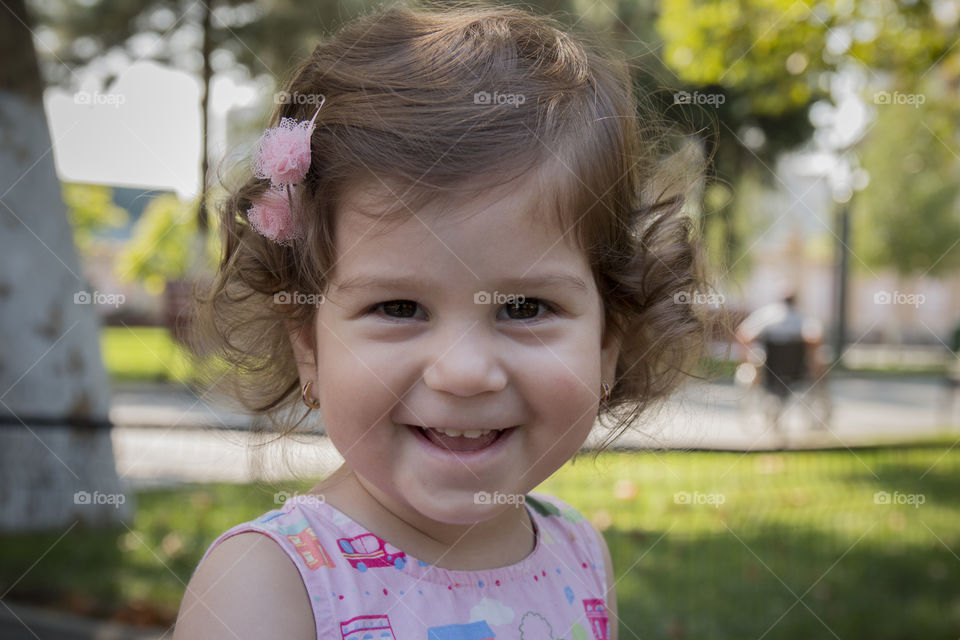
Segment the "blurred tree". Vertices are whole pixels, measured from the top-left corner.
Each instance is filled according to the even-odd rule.
[[[150,294],[158,295],[164,292],[167,281],[185,279],[191,266],[191,253],[192,241],[197,231],[197,217],[194,213],[199,201],[184,202],[171,193],[156,197],[152,200],[134,226],[131,238],[117,256],[114,268],[117,275],[124,280],[136,280],[142,283]],[[203,264],[211,270],[216,264],[219,248],[219,239],[215,233],[206,235],[206,258]]]
[[[98,327],[93,306],[98,303],[80,276],[78,261],[51,153],[51,142],[42,101],[42,84],[24,0],[6,1],[0,25],[0,115],[0,221],[4,230],[0,237],[0,333],[6,341],[0,359],[0,474],[0,529],[25,531],[45,529],[70,530],[82,520],[89,525],[115,524],[131,516],[133,493],[123,493],[115,468],[108,415],[109,389],[100,357]]]
[[[113,200],[113,189],[105,185],[65,182],[61,184],[63,200],[67,208],[67,217],[74,231],[74,241],[82,254],[90,249],[95,232],[106,227],[123,227],[128,223],[129,213],[123,208],[116,205]]]
[[[266,75],[279,85],[291,59],[308,55],[323,32],[356,14],[370,3],[359,0],[350,2],[297,3],[284,0],[209,0],[202,2],[187,0],[149,0],[121,3],[104,0],[90,0],[80,3],[63,0],[31,0],[30,8],[40,26],[39,36],[47,46],[44,57],[44,70],[49,82],[68,86],[75,78],[77,69],[108,60],[108,56],[120,54],[126,61],[148,59],[197,74],[201,82],[201,140],[208,140],[210,86],[214,73],[234,74],[240,80]],[[200,201],[197,210],[199,233],[205,235],[211,218],[206,201],[208,188],[208,144],[202,144]],[[108,66],[104,79],[107,88],[115,78],[115,72]]]
[[[743,174],[754,173],[769,182],[774,174],[770,168],[778,155],[807,141],[813,130],[807,111],[818,100],[830,101],[830,86],[835,75],[850,67],[865,68],[878,84],[877,70],[885,70],[902,79],[917,78],[933,66],[941,65],[956,39],[956,9],[951,16],[940,3],[918,0],[904,4],[889,0],[856,1],[852,0],[723,0],[715,2],[696,0],[662,0],[655,27],[663,43],[662,60],[683,84],[689,98],[678,106],[696,121],[716,122],[717,137],[708,138],[718,180],[734,182]],[[725,230],[727,256],[732,259],[741,245],[729,214],[737,208],[728,205],[719,210]]]
[[[864,142],[860,156],[862,165],[870,174],[870,183],[855,201],[853,209],[854,253],[870,267],[892,267],[899,276],[943,274],[960,266],[960,153],[956,130],[960,117],[954,88],[939,82],[927,82],[922,93],[909,94],[910,103],[878,103],[874,133]]]

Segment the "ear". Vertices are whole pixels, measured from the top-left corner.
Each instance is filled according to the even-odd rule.
[[[313,381],[316,385],[317,367],[314,345],[313,323],[298,324],[287,318],[285,323],[299,374],[301,388],[306,382]]]
[[[619,337],[614,335],[614,331],[605,326],[604,333],[601,344],[601,381],[605,382],[613,388],[616,382],[616,366],[620,354],[621,340]]]

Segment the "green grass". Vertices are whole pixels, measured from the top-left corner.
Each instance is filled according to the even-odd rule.
[[[604,531],[613,558],[617,583],[621,639],[866,638],[878,639],[955,638],[960,634],[960,449],[945,439],[909,447],[749,454],[713,452],[605,453],[596,460],[582,456],[537,488],[567,500]],[[210,541],[230,527],[275,507],[274,490],[302,491],[311,481],[275,487],[263,485],[195,485],[137,493],[137,514],[130,526],[102,533],[76,528],[44,555],[61,534],[0,536],[0,593],[25,573],[8,598],[49,599],[72,594],[115,605],[148,602],[171,621],[189,577]],[[921,506],[876,504],[877,491],[924,497]],[[713,504],[684,504],[674,498],[680,493],[712,497]]]
[[[957,638],[960,627],[960,450],[928,446],[917,448],[753,454],[701,453],[601,457],[595,467],[589,458],[576,464],[577,473],[563,473],[545,482],[542,489],[563,497],[605,530],[618,578],[617,590],[621,611],[620,638],[829,638]],[[875,504],[877,491],[924,496],[921,506]],[[722,496],[722,505],[677,503],[675,495]],[[624,496],[637,489],[633,501],[616,497],[616,486]]]
[[[110,379],[114,381],[144,381],[189,383],[194,381],[196,377],[186,351],[174,341],[167,329],[162,327],[104,327],[101,333],[101,354]]]

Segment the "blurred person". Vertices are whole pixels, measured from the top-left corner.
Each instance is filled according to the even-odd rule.
[[[823,338],[823,325],[817,318],[803,314],[796,306],[796,293],[790,290],[781,295],[781,300],[760,307],[748,315],[737,328],[735,336],[744,348],[745,361],[756,367],[760,386],[775,399],[771,417],[772,426],[777,430],[787,400],[802,385],[814,386],[827,372],[826,363],[819,357]],[[814,420],[813,427],[824,428],[823,422]]]

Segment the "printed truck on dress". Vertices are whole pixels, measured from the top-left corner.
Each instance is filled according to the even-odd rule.
[[[604,600],[595,598],[593,599],[584,599],[583,602],[587,618],[590,624],[595,640],[608,640],[608,627],[609,623]]]
[[[275,524],[274,528],[292,542],[294,546],[308,568],[314,570],[324,567],[334,568],[335,564],[320,542],[315,532],[308,522],[305,517],[301,516],[292,523],[283,525]]]
[[[362,572],[369,568],[393,566],[399,570],[404,568],[406,562],[405,553],[387,543],[372,533],[366,533],[350,538],[341,538],[337,541],[343,555],[353,567]]]
[[[367,615],[354,617],[340,624],[342,640],[396,640],[391,624],[387,615]]]
[[[287,538],[294,544],[296,549],[303,559],[309,569],[314,570],[324,566],[331,568],[335,567],[334,563],[319,541],[313,529],[309,526],[301,532],[294,534],[288,534]]]

